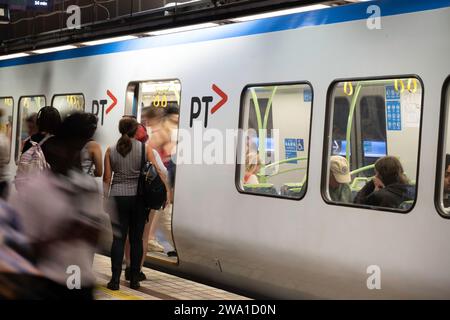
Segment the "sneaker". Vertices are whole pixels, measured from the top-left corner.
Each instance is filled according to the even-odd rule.
[[[149,251],[160,252],[164,252],[164,247],[160,244],[154,239],[153,239],[149,241],[148,245],[148,249]]]

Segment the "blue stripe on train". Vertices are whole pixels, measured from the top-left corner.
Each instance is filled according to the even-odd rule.
[[[379,0],[329,8],[246,22],[227,25],[181,33],[123,41],[115,43],[86,47],[51,53],[0,61],[0,68],[13,66],[84,57],[136,50],[182,44],[238,37],[294,29],[305,27],[331,24],[364,19],[370,16],[367,12],[368,6],[376,4],[380,7],[382,16],[389,16],[450,7],[450,0]]]

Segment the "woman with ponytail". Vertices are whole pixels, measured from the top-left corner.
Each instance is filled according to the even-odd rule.
[[[142,143],[134,138],[139,125],[135,119],[127,117],[122,119],[119,123],[119,131],[121,135],[115,146],[109,147],[106,152],[104,162],[104,174],[103,178],[104,186],[104,198],[111,197],[115,205],[117,213],[117,219],[112,219],[113,231],[113,241],[111,250],[112,276],[111,280],[107,285],[110,290],[119,290],[120,277],[124,252],[125,241],[129,231],[130,247],[130,258],[131,262],[130,271],[130,287],[136,289],[140,286],[138,277],[140,270],[140,266],[143,253],[142,239],[145,223],[147,218],[142,200],[137,194],[138,184],[142,160]]]

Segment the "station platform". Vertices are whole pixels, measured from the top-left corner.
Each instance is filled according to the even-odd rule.
[[[231,293],[223,290],[208,286],[188,280],[144,267],[142,271],[146,274],[147,280],[140,282],[141,286],[137,291],[129,288],[129,282],[125,280],[124,273],[122,273],[120,290],[116,291],[110,290],[105,286],[110,279],[111,274],[109,257],[96,254],[94,261],[94,269],[97,279],[97,286],[95,292],[95,296],[96,300],[251,300],[249,298]]]

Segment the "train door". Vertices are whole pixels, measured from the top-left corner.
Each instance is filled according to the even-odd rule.
[[[179,112],[181,89],[181,84],[179,80],[164,80],[160,81],[149,81],[131,82],[127,89],[125,114],[135,116],[137,120],[147,128],[148,139],[147,144],[157,151],[165,167],[166,174],[173,193],[175,185],[175,160],[177,141],[177,132],[179,124]],[[173,238],[172,225],[173,206],[171,205],[159,210],[150,210],[149,219],[145,229],[144,238],[147,243],[147,259],[157,259],[176,264],[178,263],[178,259]]]
[[[30,136],[30,129],[27,125],[27,119],[34,115],[38,113],[40,109],[46,106],[46,97],[42,95],[35,96],[25,96],[20,98],[18,106],[19,106],[19,118],[17,122],[16,138],[16,142],[15,157],[18,162],[20,155],[24,141]]]

